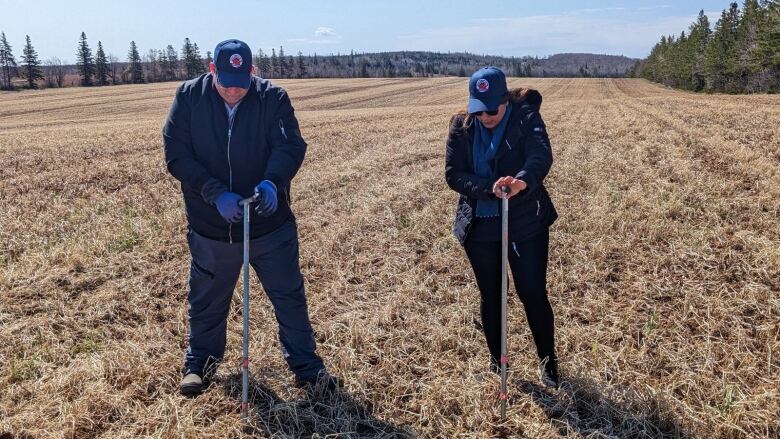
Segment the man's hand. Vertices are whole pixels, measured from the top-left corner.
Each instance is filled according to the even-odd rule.
[[[242,220],[243,215],[243,211],[239,203],[241,197],[237,194],[231,192],[225,191],[216,198],[215,202],[216,206],[221,216],[229,223],[236,223]]]
[[[262,217],[269,216],[276,212],[278,206],[277,189],[273,182],[268,180],[264,180],[255,187],[255,194],[259,195],[258,204],[254,207],[257,214]]]
[[[525,189],[527,185],[525,181],[517,179],[511,176],[507,176],[499,178],[494,184],[493,187],[493,192],[497,198],[502,198],[506,195],[502,191],[502,187],[506,187],[510,189],[510,192],[505,197],[510,198]]]

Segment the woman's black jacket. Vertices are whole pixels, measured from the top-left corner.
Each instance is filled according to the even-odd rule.
[[[494,162],[495,175],[499,177],[510,175],[527,182],[527,188],[509,200],[509,239],[514,243],[531,237],[549,227],[558,217],[556,210],[543,183],[553,161],[551,148],[545,125],[539,112],[542,99],[538,91],[525,89],[510,90],[510,103],[512,110],[505,134]],[[477,199],[497,199],[492,191],[494,180],[478,176],[474,172],[472,158],[472,146],[475,124],[474,120],[466,126],[467,114],[459,113],[452,117],[446,147],[446,159],[445,176],[447,184],[460,195],[453,227],[453,233],[463,245],[473,223]]]

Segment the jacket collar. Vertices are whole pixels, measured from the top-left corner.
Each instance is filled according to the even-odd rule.
[[[212,116],[212,124],[217,144],[221,149],[226,150],[227,146],[228,138],[227,134],[229,126],[227,110],[224,101],[217,91],[213,83],[214,79],[213,75],[209,74],[205,80],[208,90],[210,111]],[[236,114],[234,117],[239,118],[241,114],[253,111],[256,104],[257,86],[255,77],[253,77],[250,83],[250,87],[246,96],[242,99],[241,103],[236,110]]]

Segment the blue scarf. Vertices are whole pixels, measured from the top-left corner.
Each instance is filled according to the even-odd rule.
[[[511,112],[511,105],[507,105],[505,113],[500,123],[492,132],[481,123],[479,119],[475,118],[475,133],[472,147],[473,151],[473,163],[474,171],[478,176],[489,179],[493,182],[498,178],[493,162],[500,147]],[[476,217],[495,217],[499,216],[499,200],[477,200]]]

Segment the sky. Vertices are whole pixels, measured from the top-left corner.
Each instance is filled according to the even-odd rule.
[[[79,37],[83,30],[94,52],[100,40],[106,52],[125,60],[131,41],[135,41],[142,54],[171,44],[179,51],[186,36],[198,44],[203,56],[224,39],[237,38],[247,42],[254,51],[283,47],[286,54],[320,54],[406,50],[447,51],[507,56],[545,56],[557,53],[580,52],[645,57],[662,35],[676,34],[687,29],[702,8],[714,24],[729,0],[593,1],[519,1],[329,0],[275,1],[249,0],[216,1],[140,0],[122,2],[101,0],[59,1],[0,0],[0,31],[4,32],[18,59],[28,34],[41,60],[57,57],[65,62],[73,62]]]

